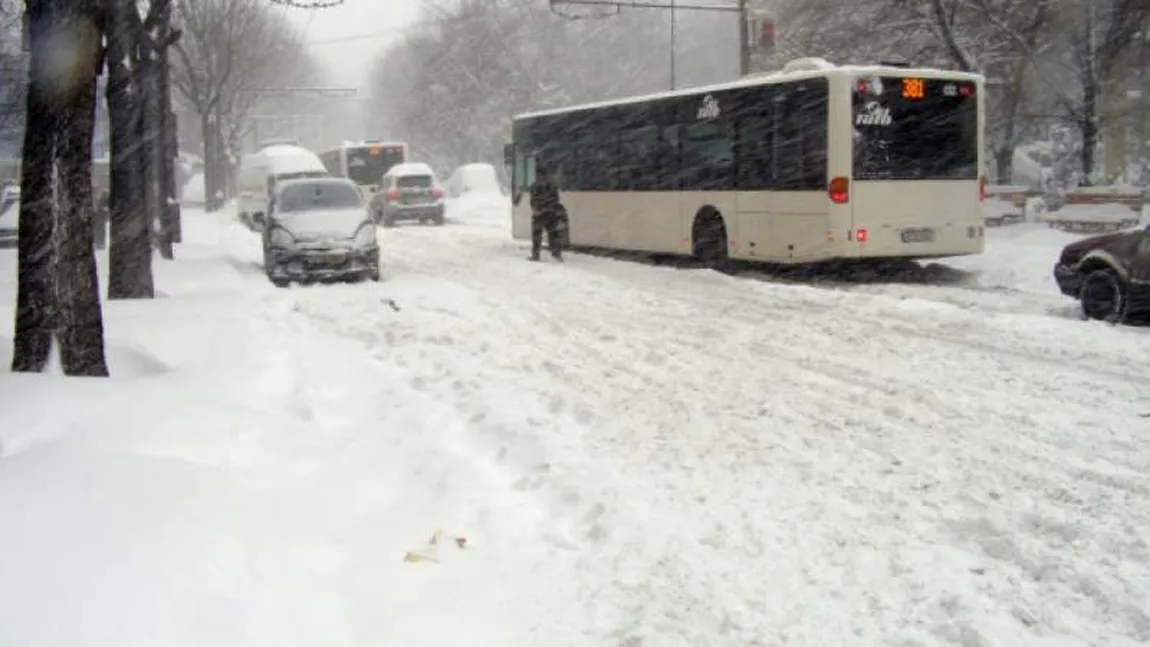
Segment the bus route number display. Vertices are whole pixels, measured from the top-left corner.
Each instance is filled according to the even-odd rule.
[[[911,78],[904,78],[902,81],[902,98],[909,100],[923,100],[925,97],[925,83],[923,79]]]

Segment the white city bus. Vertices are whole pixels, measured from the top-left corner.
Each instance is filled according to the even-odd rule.
[[[710,260],[729,258],[776,263],[805,263],[836,259],[945,257],[983,252],[983,77],[975,74],[889,65],[861,67],[835,66],[820,59],[797,59],[779,71],[723,84],[518,115],[512,121],[512,143],[504,150],[513,180],[513,238],[529,239],[531,210],[526,194],[538,173],[552,173],[569,216],[569,242],[572,246],[698,257]]]
[[[407,161],[408,148],[405,142],[386,142],[374,140],[354,142],[345,142],[333,149],[321,153],[320,158],[331,175],[351,179],[366,193],[377,189],[383,177],[391,167]]]

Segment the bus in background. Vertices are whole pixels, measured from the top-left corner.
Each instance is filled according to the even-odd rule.
[[[335,148],[320,154],[320,158],[331,175],[350,179],[358,185],[365,194],[375,192],[384,176],[394,165],[407,162],[408,150],[407,144],[402,142],[385,142],[374,140],[368,140],[357,142],[345,142]]]
[[[512,142],[504,151],[512,176],[513,204],[512,237],[530,238],[530,205],[523,197],[540,169],[553,173],[569,215],[568,233],[570,246],[689,256],[707,260],[737,259],[777,263],[807,263],[838,259],[931,258],[982,253],[983,249],[983,76],[974,74],[887,64],[876,66],[835,66],[821,59],[797,59],[779,71],[722,84],[519,115],[512,121]]]

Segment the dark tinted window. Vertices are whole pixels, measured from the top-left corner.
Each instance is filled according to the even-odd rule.
[[[821,190],[826,186],[828,84],[824,78],[723,91],[705,95],[693,95],[536,118],[515,124],[517,149],[536,155],[541,166],[560,169],[560,189],[590,191],[704,190]]]
[[[431,176],[421,175],[405,175],[396,178],[396,186],[403,188],[431,188],[435,182]]]
[[[859,79],[853,95],[854,153],[854,178],[859,179],[974,179],[978,177],[977,124],[977,100],[975,83],[882,77],[878,79]]]
[[[346,184],[329,182],[321,183],[302,183],[284,187],[279,196],[276,209],[281,212],[294,212],[315,210],[332,209],[354,208],[362,205],[361,197],[357,189]]]

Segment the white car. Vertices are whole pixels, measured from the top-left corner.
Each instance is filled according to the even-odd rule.
[[[267,214],[255,213],[252,218],[262,229],[264,265],[269,280],[282,288],[293,281],[306,282],[317,280],[380,280],[380,253],[375,222],[369,216],[357,185],[349,179],[329,177],[280,181],[269,203]]]
[[[469,163],[456,168],[446,184],[450,197],[457,198],[472,194],[505,195],[494,166],[486,163]]]

